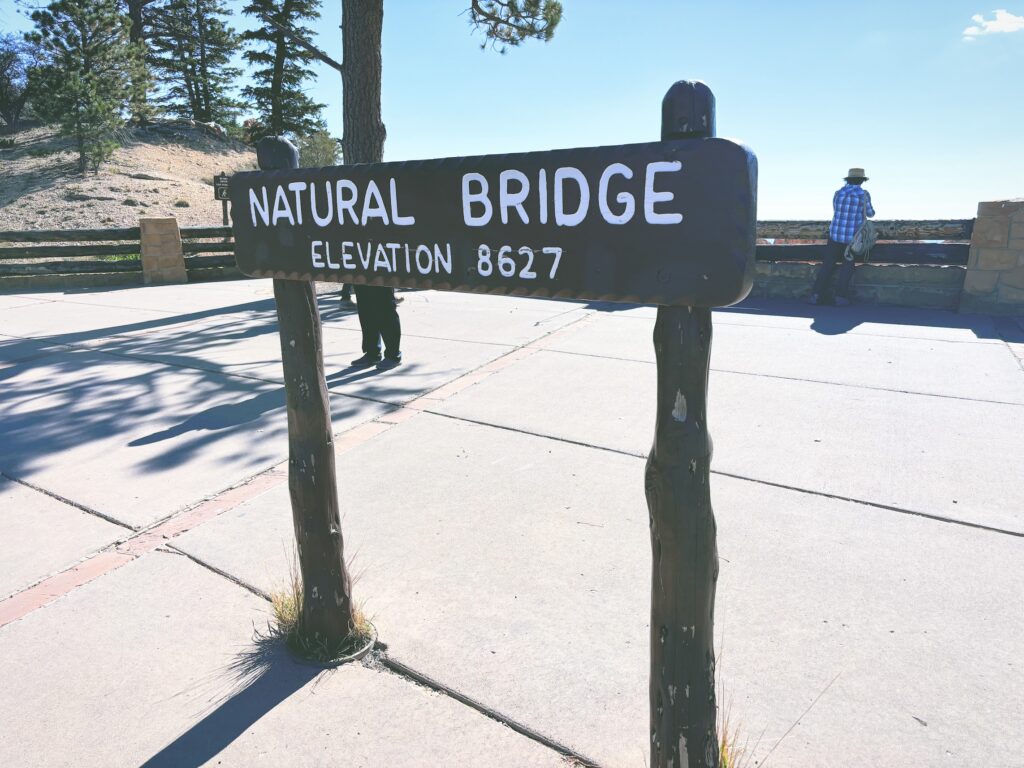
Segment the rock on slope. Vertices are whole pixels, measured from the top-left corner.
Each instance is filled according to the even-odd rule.
[[[140,216],[176,216],[181,226],[214,226],[222,223],[221,203],[213,198],[212,177],[221,172],[230,173],[255,168],[255,152],[237,142],[222,140],[197,132],[185,131],[172,138],[137,129],[126,129],[122,134],[122,145],[96,175],[78,175],[76,154],[71,141],[58,136],[54,127],[37,127],[14,134],[14,148],[0,149],[0,230],[65,229],[136,226]]]

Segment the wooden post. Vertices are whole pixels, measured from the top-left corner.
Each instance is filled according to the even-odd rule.
[[[344,559],[336,482],[333,437],[322,353],[322,335],[314,285],[311,281],[273,279],[286,392],[289,439],[289,485],[303,591],[301,629],[306,636],[318,638],[329,647],[336,647],[353,628],[351,585]],[[258,163],[262,170],[298,168],[298,151],[291,143],[281,137],[266,137],[257,144]]]
[[[709,479],[712,445],[707,426],[706,403],[712,329],[711,312],[708,308],[659,306],[653,337],[657,361],[657,416],[654,442],[646,467],[645,486],[649,510],[652,547],[652,580],[650,702],[652,768],[719,768],[719,748],[716,723],[715,663],[713,625],[715,589],[718,572],[716,525],[711,505]],[[715,133],[714,96],[704,83],[680,81],[671,86],[662,104],[662,139],[710,137]]]

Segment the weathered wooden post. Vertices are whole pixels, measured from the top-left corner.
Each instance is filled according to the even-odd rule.
[[[303,600],[300,626],[304,635],[336,649],[353,628],[351,585],[344,559],[335,471],[334,447],[328,396],[323,367],[321,327],[313,281],[307,280],[273,279],[285,382],[289,438],[289,485],[300,570],[303,584]],[[261,170],[284,170],[298,168],[298,151],[291,143],[281,137],[266,137],[257,144],[257,158]]]
[[[719,749],[716,725],[715,664],[713,626],[714,604],[718,565],[715,520],[711,505],[709,479],[712,445],[707,425],[706,406],[712,327],[710,307],[658,306],[654,335],[657,366],[657,415],[654,443],[647,462],[645,485],[649,510],[653,560],[652,573],[650,700],[652,768],[685,767],[718,768]],[[715,136],[714,96],[704,83],[680,81],[671,86],[662,103],[662,140],[705,138]]]

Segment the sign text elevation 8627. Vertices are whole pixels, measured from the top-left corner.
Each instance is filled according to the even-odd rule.
[[[756,161],[751,151],[732,141],[710,138],[531,153],[245,173],[233,175],[230,186],[237,266],[252,276],[478,292],[678,305],[721,306],[741,300],[751,288],[755,237]]]

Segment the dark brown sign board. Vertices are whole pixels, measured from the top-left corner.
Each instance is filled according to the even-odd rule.
[[[251,276],[489,293],[691,306],[725,306],[743,299],[751,288],[755,248],[756,158],[745,146],[724,139],[704,138],[543,152],[243,173],[232,175],[229,186],[237,266]]]
[[[229,179],[228,175],[222,173],[214,177],[214,185],[215,199],[225,201],[229,200]]]

